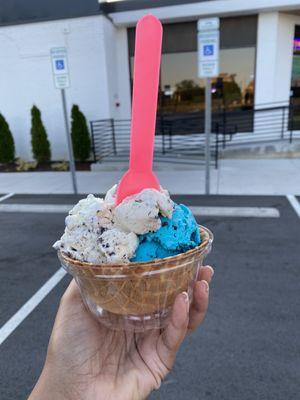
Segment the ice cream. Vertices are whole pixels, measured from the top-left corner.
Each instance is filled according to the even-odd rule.
[[[134,255],[139,242],[135,233],[119,229],[114,220],[112,209],[113,205],[110,201],[105,201],[90,194],[86,199],[82,199],[69,213],[65,221],[66,227],[63,236],[54,245],[55,249],[60,250],[76,260],[98,264],[120,262],[128,262]]]
[[[123,229],[127,231],[131,231],[139,235],[158,230],[161,226],[161,221],[160,216],[171,218],[172,216],[174,205],[170,197],[168,192],[163,190],[159,191],[151,189],[146,189],[136,195],[129,197],[116,207],[113,212],[115,222]],[[113,191],[108,198],[115,199],[116,186],[112,189]]]
[[[171,219],[164,217],[161,218],[161,226],[158,230],[139,237],[139,245],[136,251],[135,256],[131,261],[147,261],[158,258],[163,258],[183,253],[199,245],[200,243],[200,237],[197,223],[191,211],[184,205],[180,204],[174,206],[173,214]]]
[[[120,204],[116,206],[116,185],[108,191],[104,200],[89,194],[87,198],[82,200],[71,210],[66,218],[66,227],[63,236],[54,244],[54,248],[63,252],[71,258],[96,264],[111,263],[127,263],[131,261],[147,261],[158,258],[163,258],[185,252],[201,243],[197,224],[190,210],[185,205],[176,205],[170,198],[169,193],[165,190],[146,189],[136,195],[128,197]]]

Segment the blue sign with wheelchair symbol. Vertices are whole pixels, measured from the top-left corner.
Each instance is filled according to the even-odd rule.
[[[204,45],[203,48],[203,55],[206,56],[213,56],[214,54],[214,46],[212,45]]]
[[[63,59],[59,59],[61,60],[55,60],[55,66],[57,70],[64,70],[65,68],[65,63]]]

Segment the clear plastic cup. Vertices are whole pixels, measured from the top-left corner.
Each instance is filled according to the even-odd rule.
[[[205,257],[211,250],[214,235],[205,227],[199,226],[201,244],[197,247],[184,253],[171,257],[145,262],[134,262],[127,264],[93,264],[79,261],[72,259],[65,254],[59,251],[58,256],[64,269],[74,277],[80,289],[83,300],[90,312],[104,325],[115,330],[145,331],[149,329],[159,329],[165,326],[176,296],[185,290],[188,294],[191,303],[194,285]]]

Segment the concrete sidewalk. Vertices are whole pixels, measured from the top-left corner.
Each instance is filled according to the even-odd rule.
[[[211,194],[277,195],[300,194],[300,159],[277,159],[273,160],[220,160],[219,170],[211,168]],[[62,193],[72,193],[71,179],[69,172],[29,172],[27,173],[0,173],[0,193],[29,193],[33,194]],[[185,167],[181,169],[170,164],[169,169],[159,170],[157,174],[163,187],[167,188],[172,194],[203,194],[205,189],[205,173],[202,166],[198,170],[193,167],[189,169]],[[105,170],[97,172],[77,172],[79,193],[104,193],[114,184],[118,181],[124,172],[123,170]]]

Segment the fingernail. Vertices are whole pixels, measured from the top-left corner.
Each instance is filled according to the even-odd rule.
[[[206,291],[207,292],[209,292],[209,286],[207,282],[208,281],[203,280],[201,281],[200,282],[200,283],[202,287],[202,289]]]
[[[187,292],[182,292],[182,296],[185,302],[185,303],[189,303],[189,297]]]
[[[212,276],[214,275],[214,271],[213,267],[212,267],[208,265],[207,268],[209,268],[211,270]]]
[[[186,313],[188,317],[189,311],[189,305],[190,307],[189,301],[189,297],[187,292],[182,292],[182,297],[185,303],[186,307]]]

